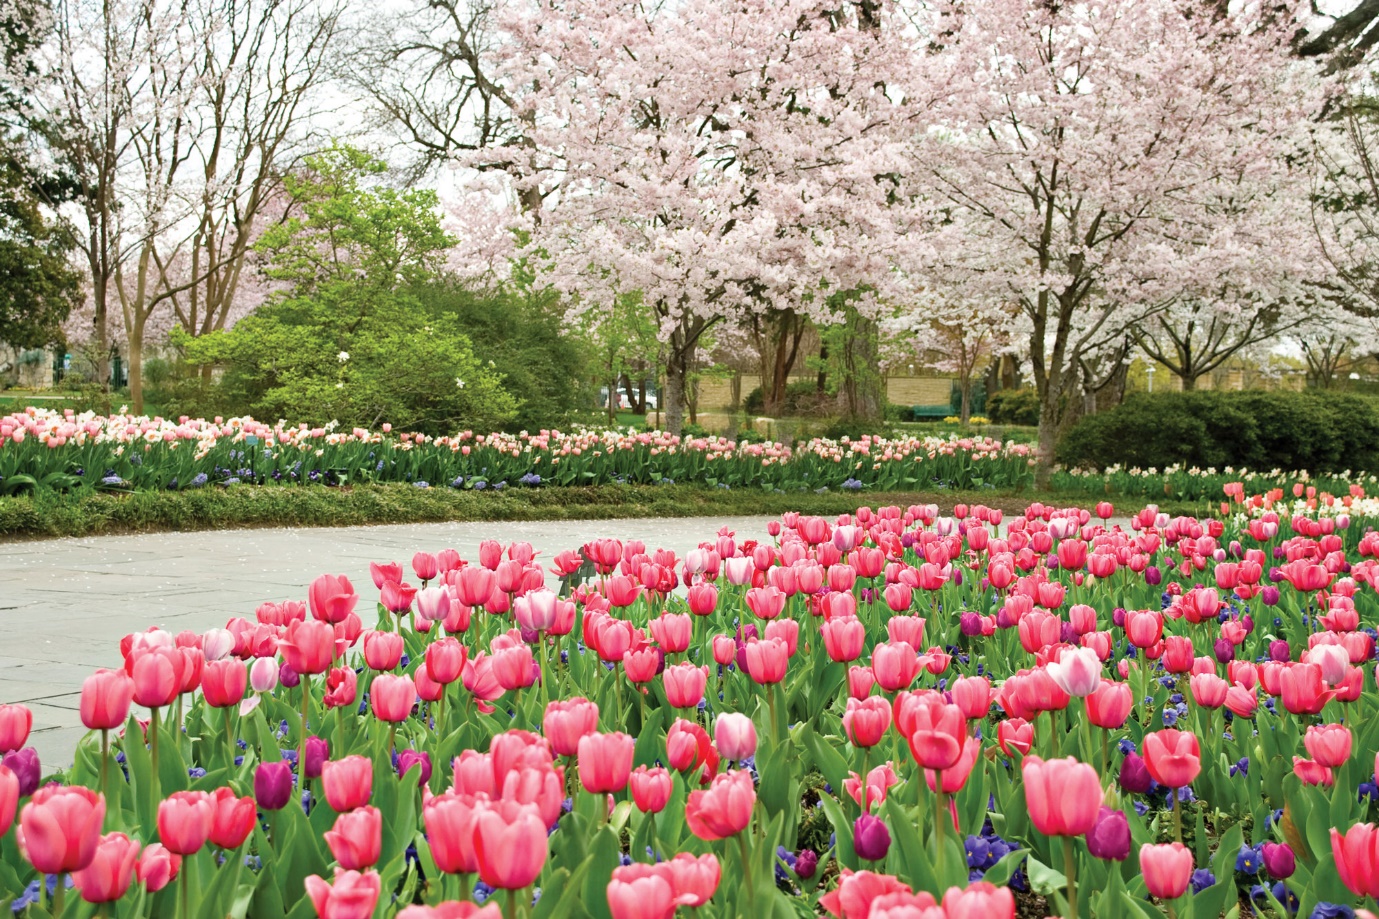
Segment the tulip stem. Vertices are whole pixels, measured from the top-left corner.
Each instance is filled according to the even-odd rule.
[[[161,800],[160,787],[159,762],[159,708],[155,707],[151,709],[149,730],[150,736],[151,771],[151,782],[154,793],[153,797],[154,801]]]
[[[436,705],[436,719],[435,730],[439,738],[445,738],[445,699],[448,686],[443,684]]]
[[[507,891],[507,919],[516,919],[517,912],[516,893],[514,889],[509,888]]]
[[[179,873],[180,888],[181,914],[181,919],[191,919],[191,915],[189,907],[189,888],[186,870]]]
[[[865,814],[869,812],[868,758],[869,751],[869,747],[863,747],[860,778],[861,780],[861,801],[862,813]]]
[[[740,831],[737,835],[741,857],[743,865],[743,872],[744,886],[746,887],[749,907],[754,905],[754,889],[752,885],[752,879],[750,862],[750,858],[745,837]]]
[[[225,744],[227,755],[227,760],[226,764],[227,768],[232,768],[234,764],[234,739],[232,735],[231,718],[231,708],[228,706],[222,709],[223,715],[223,722],[225,737]]]
[[[301,727],[298,756],[298,768],[301,790],[306,791],[306,774],[305,770],[306,760],[306,751],[310,698],[309,674],[302,674],[300,680],[302,692]]]
[[[1175,836],[1175,840],[1181,844],[1183,839],[1182,829],[1181,808],[1182,801],[1179,798],[1179,789],[1175,788],[1170,788],[1170,801],[1174,818]]]
[[[61,917],[63,911],[63,907],[65,896],[65,876],[60,873],[56,876],[56,882],[52,898],[52,912],[54,917]]]
[[[109,731],[105,728],[101,728],[101,776],[100,787],[102,796],[107,798],[107,783],[109,751]]]
[[[935,815],[936,865],[940,886],[945,885],[945,831],[944,822],[947,815],[946,804],[942,781],[943,777],[942,770],[935,770],[935,786],[938,791]]]
[[[1078,919],[1079,912],[1076,888],[1076,859],[1073,838],[1069,836],[1063,836],[1064,865],[1067,884],[1068,906],[1070,919]]]
[[[1102,768],[1101,772],[1103,779],[1108,775],[1109,767],[1109,730],[1103,727],[1101,735]]]

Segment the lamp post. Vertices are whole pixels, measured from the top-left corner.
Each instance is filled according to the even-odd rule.
[[[1148,393],[1153,393],[1153,383],[1155,368],[1152,364],[1147,367]]]

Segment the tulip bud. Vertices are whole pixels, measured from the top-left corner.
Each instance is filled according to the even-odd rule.
[[[1123,811],[1102,806],[1096,824],[1086,838],[1089,853],[1096,858],[1107,860],[1124,861],[1130,853],[1131,835],[1126,816]]]
[[[329,758],[329,746],[327,741],[323,738],[315,736],[308,736],[305,748],[305,774],[308,779],[318,778],[321,774],[323,765]]]
[[[817,854],[811,849],[803,849],[796,855],[795,872],[798,877],[805,880],[812,878],[817,870],[818,858]]]
[[[1288,844],[1278,844],[1271,842],[1265,842],[1262,846],[1262,857],[1264,866],[1271,876],[1279,880],[1285,880],[1293,875],[1296,865],[1294,852]]]
[[[267,811],[276,811],[285,807],[291,798],[293,787],[293,778],[291,765],[287,761],[260,763],[255,771],[254,786],[255,799],[259,809]]]
[[[854,823],[854,850],[859,858],[869,861],[879,861],[884,859],[888,853],[891,841],[889,830],[883,820],[870,814],[862,814]]]

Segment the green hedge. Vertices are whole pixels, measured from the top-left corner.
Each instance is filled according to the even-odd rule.
[[[1102,468],[1112,465],[1162,468],[1175,464],[1203,467],[1331,473],[1379,470],[1379,400],[1359,395],[1324,392],[1255,391],[1233,392],[1196,391],[1179,393],[1135,394],[1114,409],[1082,419],[1059,441],[1058,460],[1067,466]]]
[[[986,411],[987,416],[993,423],[1032,426],[1038,424],[1039,414],[1039,402],[1037,393],[1032,389],[1012,389],[995,391],[987,398]]]

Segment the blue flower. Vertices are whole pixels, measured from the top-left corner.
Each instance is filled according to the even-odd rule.
[[[1257,874],[1262,866],[1262,852],[1260,848],[1242,845],[1237,855],[1235,866],[1235,871],[1250,874]]]
[[[979,836],[969,835],[965,841],[965,851],[969,868],[987,868],[991,855],[991,846],[988,841]]]
[[[1353,919],[1355,913],[1353,909],[1347,905],[1324,902],[1319,902],[1310,915],[1309,919]]]
[[[1197,893],[1215,884],[1216,880],[1215,875],[1208,869],[1202,868],[1194,871],[1191,878],[1191,885],[1194,893]]]
[[[423,480],[419,480],[413,483],[414,487],[421,489],[425,489],[430,487],[428,482]]]

